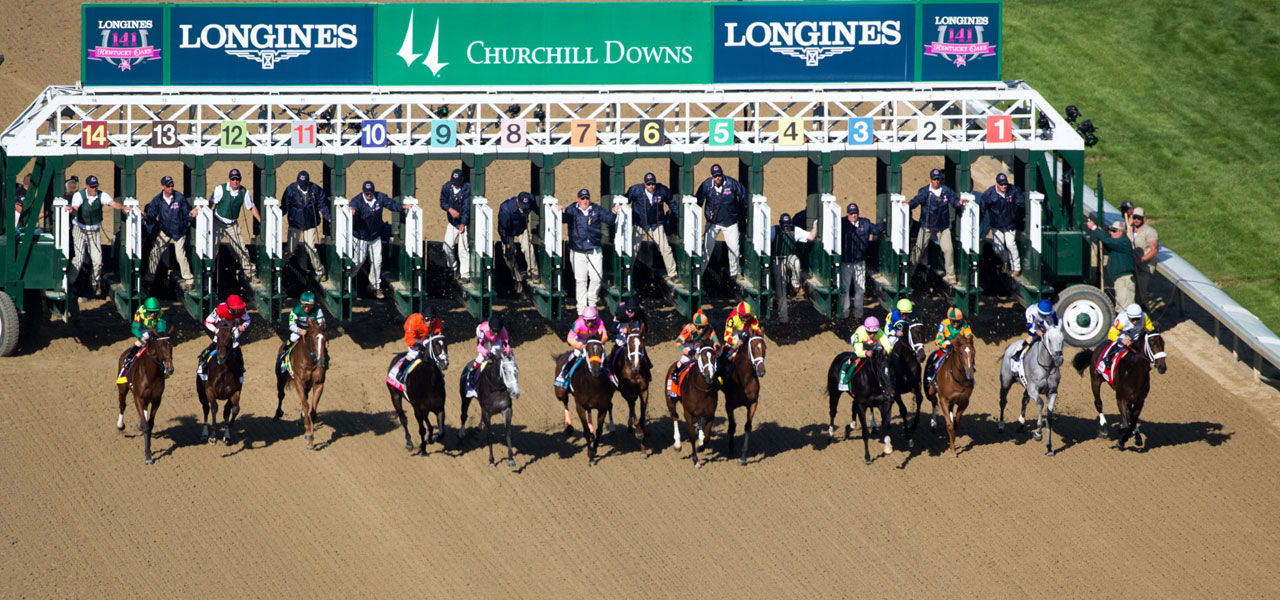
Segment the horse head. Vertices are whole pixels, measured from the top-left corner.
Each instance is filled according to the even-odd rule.
[[[696,367],[701,373],[703,377],[707,382],[714,383],[716,379],[717,357],[717,351],[710,345],[704,344],[695,351],[694,356]]]
[[[1158,373],[1164,374],[1167,369],[1165,346],[1160,332],[1154,331],[1146,331],[1143,335],[1143,347],[1145,356],[1149,362],[1155,366]]]
[[[766,370],[765,366],[766,344],[764,338],[758,335],[749,337],[745,343],[746,353],[751,362],[754,371],[757,378],[764,378]]]
[[[976,369],[976,352],[973,345],[973,340],[970,336],[960,335],[953,339],[954,353],[957,356],[963,370],[966,381],[973,382]]]
[[[443,334],[435,334],[426,339],[423,345],[427,353],[434,362],[441,372],[446,371],[449,365],[449,361],[447,344]]]
[[[513,353],[507,351],[500,342],[493,344],[490,348],[490,356],[495,358],[499,362],[500,374],[504,385],[513,398],[518,398],[520,394],[518,379],[518,374],[519,370]]]
[[[1060,327],[1050,327],[1042,338],[1044,347],[1052,357],[1055,366],[1061,367],[1064,361],[1064,355],[1063,353],[1065,340]]]
[[[903,338],[915,355],[917,362],[924,363],[926,355],[923,333],[918,333],[916,329],[921,329],[925,326],[920,321],[912,319],[906,326],[906,336]]]
[[[627,355],[627,360],[630,364],[633,371],[638,373],[642,370],[644,351],[644,346],[641,328],[634,322],[626,326],[624,333],[624,345]]]
[[[325,334],[324,322],[316,319],[310,319],[307,327],[306,342],[311,349],[317,363],[322,363],[326,354],[327,346],[327,337]]]
[[[153,330],[151,330],[151,340],[148,346],[147,353],[151,359],[161,366],[164,376],[168,377],[172,375],[174,371],[172,359],[172,340],[168,335],[160,336]]]
[[[215,361],[219,366],[224,364],[231,350],[234,340],[234,326],[231,322],[223,321],[218,326],[215,336],[215,348],[216,352]]]
[[[599,340],[592,339],[586,342],[584,348],[587,358],[589,372],[592,377],[597,377],[601,374],[605,352],[605,344]]]

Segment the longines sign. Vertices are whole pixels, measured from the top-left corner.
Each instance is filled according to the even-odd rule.
[[[173,86],[194,87],[276,86],[429,88],[456,87],[710,85],[723,83],[891,82],[1000,79],[1001,1],[889,0],[874,2],[729,2],[527,3],[84,5],[83,10],[82,80],[89,87]]]

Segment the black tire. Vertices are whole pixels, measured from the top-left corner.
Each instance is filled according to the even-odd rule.
[[[16,348],[19,340],[20,330],[19,314],[15,304],[10,296],[6,293],[0,291],[0,356],[7,356],[12,355]]]
[[[1066,343],[1079,348],[1093,348],[1104,340],[1115,317],[1113,302],[1102,290],[1093,286],[1081,284],[1067,288],[1060,293],[1056,309],[1062,320],[1062,329]]]

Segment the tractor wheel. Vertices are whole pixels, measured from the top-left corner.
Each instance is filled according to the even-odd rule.
[[[18,343],[20,330],[19,314],[15,304],[10,296],[6,293],[0,291],[0,356],[10,356],[14,351]]]
[[[1088,285],[1074,285],[1060,292],[1056,309],[1061,319],[1065,341],[1072,346],[1084,348],[1093,348],[1104,340],[1115,317],[1112,301],[1103,291],[1096,287]]]

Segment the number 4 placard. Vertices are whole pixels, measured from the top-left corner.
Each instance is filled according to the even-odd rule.
[[[802,119],[798,118],[780,118],[778,127],[778,144],[783,146],[802,145],[805,143],[805,132]]]
[[[1009,115],[993,115],[986,118],[986,141],[990,143],[1007,143],[1013,141],[1012,130],[1012,117]]]
[[[527,127],[526,120],[522,119],[504,119],[501,121],[500,144],[503,147],[514,147],[518,148],[527,146]]]

